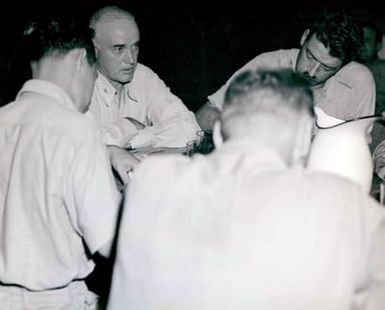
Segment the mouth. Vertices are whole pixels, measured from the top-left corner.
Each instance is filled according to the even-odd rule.
[[[121,69],[121,72],[125,74],[132,74],[134,72],[134,68],[132,67],[133,68],[129,68]]]
[[[303,76],[306,81],[311,85],[313,85],[317,84],[317,81],[309,76],[310,75],[304,74]]]

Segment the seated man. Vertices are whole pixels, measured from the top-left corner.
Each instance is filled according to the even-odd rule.
[[[353,183],[336,175],[306,171],[298,166],[309,149],[314,114],[311,91],[295,73],[276,71],[248,71],[235,78],[226,92],[221,123],[214,126],[215,151],[207,156],[195,155],[192,159],[175,155],[149,158],[139,165],[131,181],[123,213],[108,309],[147,309],[215,309],[226,310],[277,309],[316,310],[385,309],[385,210]]]
[[[139,44],[140,39],[138,26],[132,14],[116,6],[106,6],[94,13],[90,20],[90,27],[95,30],[94,44],[96,49],[98,74],[89,111],[98,123],[101,129],[102,140],[110,147],[110,151],[119,152],[117,147],[128,148],[134,148],[146,146],[177,147],[184,147],[188,141],[196,139],[196,132],[200,129],[193,112],[189,111],[179,98],[175,96],[158,76],[149,68],[138,62]],[[113,165],[123,176],[125,171],[119,167],[121,160],[115,161],[113,156]],[[124,161],[124,153],[120,152],[120,158]]]
[[[379,58],[378,53],[382,48],[383,33],[377,24],[373,22],[373,17],[367,17],[363,23],[363,28],[364,42],[360,49],[357,57],[357,61],[362,63],[368,67],[372,73],[375,81],[376,89],[376,95],[375,114],[381,114],[385,112],[385,60]],[[380,187],[380,183],[384,177],[384,172],[383,170],[385,154],[380,154],[385,151],[384,147],[385,133],[385,127],[383,122],[376,122],[371,133],[372,139],[370,147],[373,156],[375,171],[372,187],[372,193],[375,197],[379,193]]]
[[[71,23],[52,20],[32,23],[25,33],[25,48],[30,58],[33,78],[25,83],[19,92],[15,101],[0,109],[0,219],[1,225],[0,240],[0,306],[2,310],[15,309],[97,309],[97,297],[88,290],[84,280],[94,269],[93,254],[98,253],[108,258],[115,233],[120,197],[112,176],[107,150],[95,133],[96,129],[83,114],[88,108],[96,75],[94,50],[90,29],[77,27]]]
[[[240,69],[216,92],[208,97],[208,102],[198,110],[196,116],[202,129],[207,130],[211,128],[220,115],[224,99],[224,93],[234,77],[239,73],[249,69],[267,68],[274,69],[291,69],[302,75],[313,87],[315,106],[323,112],[320,117],[331,116],[338,119],[343,120],[374,114],[375,102],[375,86],[373,78],[369,70],[364,66],[353,61],[362,42],[362,33],[361,26],[354,17],[342,12],[335,12],[331,14],[321,15],[302,35],[300,49],[279,50],[258,55]]]

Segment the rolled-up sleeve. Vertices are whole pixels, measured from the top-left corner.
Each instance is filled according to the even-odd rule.
[[[93,100],[88,113],[89,118],[94,118],[100,129],[99,134],[102,141],[108,145],[116,145],[124,148],[128,143],[133,147],[155,146],[168,147],[184,147],[188,141],[196,139],[196,134],[200,129],[196,119],[194,113],[187,108],[180,98],[174,95],[161,79],[151,69],[140,64],[139,63],[133,79],[129,84],[125,85],[124,101],[117,102],[116,98],[111,89],[112,85],[106,85],[107,82],[100,77],[94,91]],[[134,119],[143,124],[145,128],[141,129],[131,123],[127,118]]]
[[[142,92],[139,100],[145,100],[144,104],[147,106],[146,117],[147,126],[143,129],[136,132],[131,139],[131,145],[134,147],[145,146],[145,144],[150,144],[154,146],[179,147],[185,146],[188,141],[193,140],[197,138],[196,134],[200,129],[193,112],[189,110],[179,98],[175,96],[160,78],[155,73],[148,69],[145,73],[145,75],[139,83],[138,88]],[[143,105],[143,102],[138,103]]]

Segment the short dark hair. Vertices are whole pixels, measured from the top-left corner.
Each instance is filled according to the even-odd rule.
[[[313,34],[327,47],[330,48],[330,55],[339,58],[344,65],[354,59],[363,43],[363,37],[361,19],[354,14],[350,14],[344,10],[337,11],[323,11],[310,27],[310,32],[308,38]]]
[[[226,90],[224,104],[224,110],[230,106],[235,105],[239,105],[243,98],[250,97],[250,100],[247,100],[243,103],[247,105],[251,104],[258,105],[263,109],[271,110],[271,108],[267,106],[272,104],[268,97],[274,97],[279,98],[287,106],[298,111],[302,110],[306,111],[309,115],[314,116],[313,95],[312,91],[307,81],[299,74],[289,69],[283,69],[279,70],[249,70],[237,75]],[[263,98],[255,102],[253,94],[258,92],[264,94],[259,98]]]
[[[87,60],[91,66],[96,62],[95,50],[92,42],[93,34],[93,30],[86,26],[77,22],[58,19],[39,19],[28,24],[24,31],[23,38],[23,47],[28,53],[29,61],[35,61],[40,59],[45,56],[53,55],[62,56],[74,49],[83,48],[87,51]]]

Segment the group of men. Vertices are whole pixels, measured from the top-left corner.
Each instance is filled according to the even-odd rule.
[[[100,305],[99,298],[88,289],[84,281],[94,268],[93,253],[109,257],[117,236],[117,254],[108,309],[369,309],[383,309],[385,305],[385,211],[355,184],[336,175],[310,172],[302,164],[302,156],[310,151],[315,115],[345,120],[375,113],[375,82],[367,67],[353,61],[362,43],[362,29],[356,19],[343,12],[323,16],[303,33],[300,49],[282,50],[261,54],[244,66],[194,115],[151,69],[138,62],[140,33],[133,15],[119,7],[107,6],[94,13],[86,27],[56,20],[34,22],[26,28],[24,35],[30,58],[32,79],[25,83],[14,101],[0,109],[0,221],[0,303],[2,309],[97,309]],[[212,130],[216,150],[209,155],[188,157],[181,155],[153,156],[141,161],[127,150],[144,146],[179,147],[196,138],[199,128]],[[123,198],[116,187],[113,169],[128,186]]]

